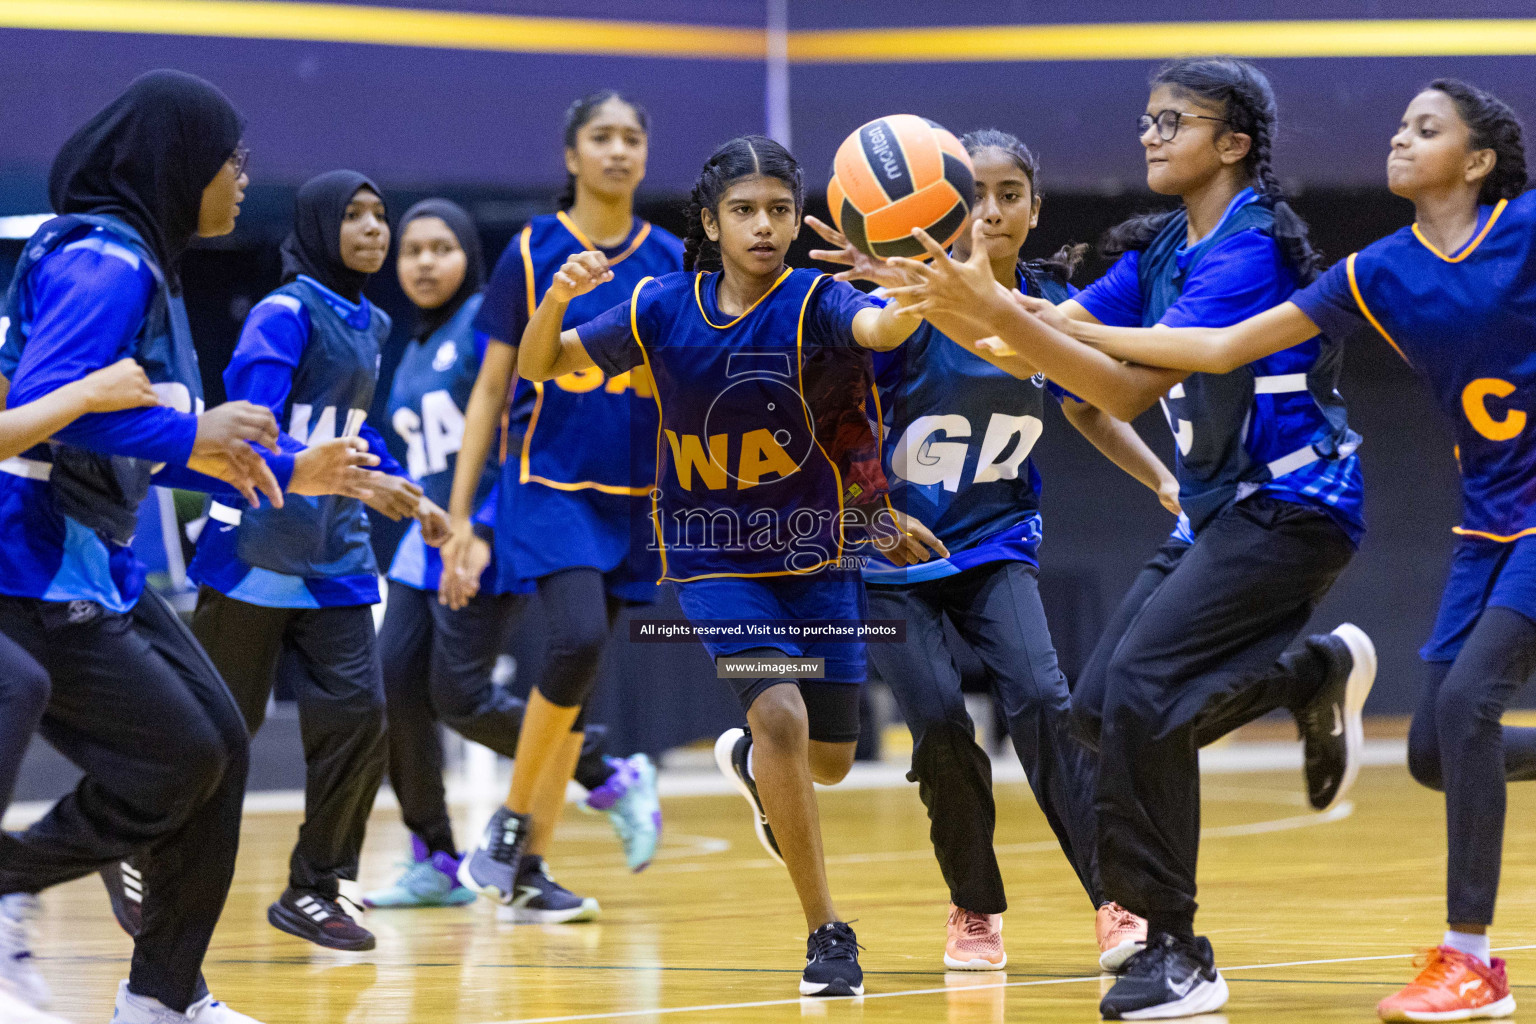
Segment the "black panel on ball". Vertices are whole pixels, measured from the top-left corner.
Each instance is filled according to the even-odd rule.
[[[943,156],[944,177],[955,189],[968,209],[975,192],[974,176],[970,168],[956,156],[946,152]]]
[[[930,235],[942,245],[961,227],[969,212],[967,204],[963,202],[957,202],[954,207],[937,222],[926,229]]]
[[[898,239],[873,245],[871,250],[871,254],[881,258],[888,258],[898,256],[912,258],[926,257],[926,251],[920,242],[915,238],[909,235]]]
[[[864,216],[853,204],[851,200],[845,198],[842,205],[839,221],[842,232],[856,249],[870,255],[875,255],[868,242]]]

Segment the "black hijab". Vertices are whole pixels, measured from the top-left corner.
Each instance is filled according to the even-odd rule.
[[[367,188],[382,198],[382,192],[369,178],[355,171],[337,170],[318,175],[307,182],[297,192],[293,229],[281,246],[283,282],[291,281],[300,274],[305,274],[354,303],[360,301],[363,288],[370,275],[349,268],[343,262],[340,249],[340,229],[346,209],[359,189]]]
[[[415,338],[424,339],[439,329],[455,315],[467,300],[481,289],[484,283],[484,266],[478,230],[468,212],[452,201],[440,198],[430,198],[417,203],[407,210],[399,225],[399,238],[403,241],[407,227],[413,220],[425,217],[436,217],[442,219],[456,239],[467,257],[464,277],[455,293],[440,306],[434,309],[418,309],[417,323],[413,333]]]
[[[173,293],[180,293],[179,268],[181,257],[196,232],[203,192],[238,146],[246,122],[219,89],[200,78],[173,70],[156,70],[136,78],[123,93],[95,115],[63,144],[50,169],[49,198],[56,213],[110,214],[124,220],[138,232],[155,257]]]

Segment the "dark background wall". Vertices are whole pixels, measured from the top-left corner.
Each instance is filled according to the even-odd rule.
[[[190,255],[185,276],[211,401],[223,394],[218,377],[249,306],[277,282],[276,245],[285,231],[296,184],[334,166],[354,166],[381,181],[394,214],[427,194],[446,194],[471,207],[494,256],[529,216],[548,211],[563,175],[558,143],[561,113],[572,97],[599,86],[619,87],[643,101],[653,112],[652,158],[640,212],[679,231],[681,198],[704,156],[724,137],[764,129],[768,77],[761,59],[514,52],[284,40],[10,29],[0,8],[0,214],[45,211],[47,163],[68,133],[136,73],[158,66],[180,67],[219,82],[248,117],[254,183],[237,233]],[[936,47],[937,60],[794,62],[788,78],[794,147],[808,169],[815,213],[835,145],[859,122],[897,109],[923,113],[958,131],[991,124],[1021,134],[1043,157],[1046,208],[1026,254],[1043,255],[1067,240],[1093,240],[1114,221],[1148,206],[1132,122],[1142,108],[1151,60],[976,61]],[[1415,652],[1432,619],[1460,507],[1450,437],[1422,386],[1377,338],[1349,341],[1343,389],[1364,444],[1369,532],[1364,548],[1318,614],[1322,627],[1353,618],[1376,638],[1383,660],[1373,710],[1406,713],[1421,675]],[[1435,75],[1458,74],[1495,89],[1518,108],[1536,109],[1536,64],[1529,55],[1372,57],[1368,44],[1350,57],[1266,57],[1285,117],[1277,163],[1321,249],[1333,260],[1408,222],[1412,211],[1381,187],[1387,139],[1415,88]],[[1065,664],[1079,665],[1109,609],[1172,523],[1150,495],[1099,457],[1057,416],[1035,450],[1045,482],[1044,585]],[[900,0],[788,0],[794,31],[917,26],[1135,22],[1149,17],[1144,3],[983,0],[965,6]],[[622,731],[636,714],[665,715],[668,701],[712,703],[729,715],[700,651],[625,646],[610,657],[598,710]],[[1216,0],[1179,0],[1157,5],[1159,20],[1443,18],[1444,7],[1414,0],[1276,0],[1234,7]],[[609,0],[604,17],[754,28],[766,18],[763,0]],[[412,8],[558,17],[588,17],[590,5],[564,0],[417,0]],[[388,379],[411,315],[390,272],[368,290],[398,323],[382,370]],[[1468,0],[1458,17],[1527,17],[1529,4],[1512,0]],[[1171,459],[1168,431],[1154,410],[1136,424],[1157,450]],[[537,618],[522,660],[537,664]],[[386,557],[398,533],[384,525],[377,538]],[[618,697],[620,680],[647,710]],[[1104,264],[1089,262],[1078,283],[1101,273]],[[372,420],[383,428],[384,385]]]

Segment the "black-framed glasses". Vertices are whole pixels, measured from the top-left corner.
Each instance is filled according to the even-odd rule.
[[[1175,138],[1183,119],[1202,119],[1228,123],[1226,118],[1215,117],[1188,113],[1165,108],[1156,115],[1142,114],[1137,120],[1138,138],[1143,137],[1155,124],[1159,137],[1164,141],[1170,141]]]
[[[243,144],[239,144],[228,159],[228,163],[232,164],[235,178],[239,178],[244,173],[250,154],[249,148]]]

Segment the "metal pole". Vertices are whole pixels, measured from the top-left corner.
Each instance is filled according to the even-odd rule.
[[[786,148],[791,148],[790,81],[789,74],[788,47],[789,0],[766,0],[765,117],[767,134]]]

